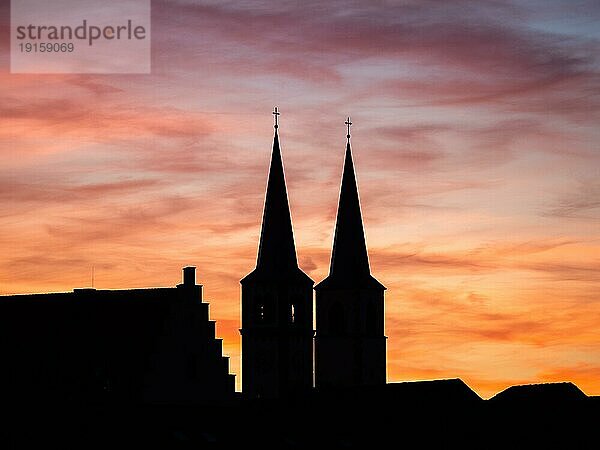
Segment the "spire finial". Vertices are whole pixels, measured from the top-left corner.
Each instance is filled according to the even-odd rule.
[[[350,127],[352,124],[351,120],[350,122],[350,118],[349,115],[345,123],[347,126],[347,138],[349,144],[350,138]]]
[[[282,113],[278,112],[278,108],[276,105],[272,114],[274,115],[275,119],[275,123],[274,128],[277,129],[278,129],[278,116]]]

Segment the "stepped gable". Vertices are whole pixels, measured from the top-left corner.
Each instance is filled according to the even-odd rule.
[[[184,282],[176,287],[116,290],[77,289],[69,293],[0,296],[0,351],[3,356],[3,369],[0,374],[0,390],[3,397],[16,402],[66,399],[78,402],[131,402],[192,403],[223,399],[234,395],[234,375],[229,374],[229,359],[223,356],[221,339],[215,339],[215,323],[209,319],[208,303],[202,303],[202,286],[195,284],[195,267],[184,268]]]

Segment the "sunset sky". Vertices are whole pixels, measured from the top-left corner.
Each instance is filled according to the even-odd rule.
[[[0,294],[70,290],[91,285],[91,268],[95,267],[95,288],[170,287],[180,282],[182,266],[195,265],[233,373],[239,374],[240,279],[254,268],[273,133],[272,107],[280,108],[280,134],[299,263],[317,283],[327,275],[345,145],[345,116],[352,117],[352,145],[373,275],[387,287],[388,381],[460,377],[486,399],[511,384],[571,380],[589,395],[600,395],[600,3],[596,0],[468,1],[191,1],[152,1],[152,73],[148,75],[10,75],[9,0],[0,0]]]

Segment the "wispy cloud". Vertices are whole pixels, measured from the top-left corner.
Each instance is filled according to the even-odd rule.
[[[564,194],[555,200],[543,213],[547,215],[564,218],[579,218],[595,220],[600,220],[600,183],[596,180],[579,181],[578,186],[571,191]]]

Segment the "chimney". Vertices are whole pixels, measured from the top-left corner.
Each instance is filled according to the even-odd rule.
[[[186,286],[196,286],[196,267],[194,266],[183,267],[183,285]]]

